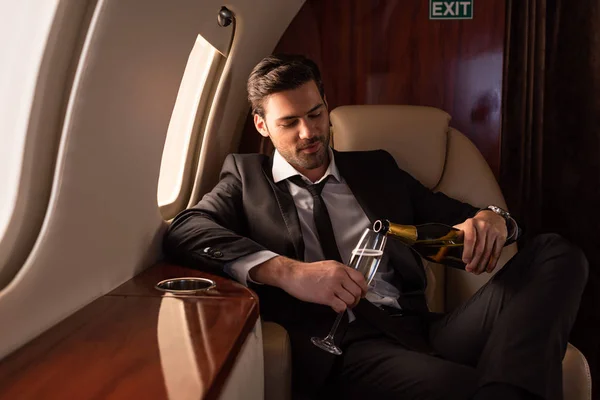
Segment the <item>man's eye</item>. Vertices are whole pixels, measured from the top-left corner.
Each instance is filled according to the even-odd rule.
[[[317,112],[319,113],[311,114],[310,113],[309,118],[313,119],[317,118],[321,116],[321,112]]]
[[[295,126],[297,124],[297,120],[294,120],[294,121],[287,124],[282,124],[281,127],[285,128],[289,128]]]

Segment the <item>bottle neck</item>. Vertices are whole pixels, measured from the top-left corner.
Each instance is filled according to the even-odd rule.
[[[416,227],[411,225],[402,225],[393,223],[389,223],[388,234],[393,235],[401,240],[409,243],[413,243],[417,241],[418,236]]]
[[[389,220],[377,220],[374,225],[374,231],[382,233],[388,235],[392,235],[405,242],[409,244],[412,244],[417,241],[418,236],[416,227],[412,225],[402,225],[390,222]]]

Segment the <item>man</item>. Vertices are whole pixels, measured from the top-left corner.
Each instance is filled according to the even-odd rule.
[[[382,217],[403,224],[438,222],[456,226],[465,233],[464,259],[467,271],[476,274],[493,271],[506,240],[516,236],[516,226],[505,212],[496,208],[480,210],[439,193],[434,194],[401,169],[385,151],[337,152],[329,148],[329,115],[319,70],[313,62],[301,56],[270,56],[259,62],[248,79],[248,95],[258,133],[271,139],[277,151],[273,158],[262,155],[231,155],[225,160],[219,184],[194,207],[176,216],[164,240],[167,253],[176,260],[202,268],[213,267],[252,287],[259,294],[262,318],[282,324],[290,334],[292,344],[294,391],[315,395],[330,393],[329,398],[420,399],[561,399],[561,362],[587,277],[587,263],[582,253],[557,235],[540,235],[519,253],[463,306],[446,316],[428,313],[424,293],[426,280],[421,261],[397,241],[388,240],[385,257],[370,289],[361,274],[345,265],[363,230]],[[310,336],[325,336],[337,313],[352,308],[335,336],[344,353],[338,358],[311,345]]]

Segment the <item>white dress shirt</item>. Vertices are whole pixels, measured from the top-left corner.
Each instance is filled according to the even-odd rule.
[[[337,245],[343,262],[347,265],[350,259],[352,252],[365,229],[372,225],[348,186],[339,172],[335,162],[333,151],[329,148],[330,163],[323,177],[314,183],[319,182],[331,175],[323,188],[321,195],[329,213]],[[287,183],[298,213],[305,248],[304,261],[308,262],[323,261],[324,257],[315,226],[313,216],[313,199],[308,190],[300,187],[288,180]],[[384,256],[370,285],[366,298],[373,303],[400,308],[397,300],[400,294],[397,288],[391,284],[394,272],[387,264],[387,258]],[[278,255],[270,251],[261,251],[250,255],[242,257],[226,265],[224,269],[227,274],[246,286],[249,278],[248,272],[253,267]],[[312,184],[310,180],[301,174],[276,151],[273,160],[272,173],[275,184],[296,175],[300,175],[307,183]]]

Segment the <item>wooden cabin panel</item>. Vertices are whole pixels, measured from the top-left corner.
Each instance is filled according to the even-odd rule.
[[[278,43],[274,53],[301,53],[315,60],[321,68],[330,111],[340,105],[359,104],[408,104],[438,107],[453,115],[452,125],[472,140],[484,156],[497,177],[499,170],[503,63],[505,28],[505,0],[492,0],[474,3],[474,18],[470,20],[429,20],[429,1],[412,0],[364,1],[360,0],[307,0]],[[249,116],[240,148],[241,152],[270,151],[270,146],[263,142],[256,132]]]
[[[109,398],[114,399],[217,398],[233,367],[244,342],[258,320],[258,303],[251,291],[226,279],[195,270],[171,265],[158,265],[150,268],[112,293],[94,301],[12,354],[0,361],[0,398],[47,399],[76,399]],[[214,291],[205,295],[178,297],[164,294],[154,289],[155,277],[196,276],[215,280],[218,284]]]

